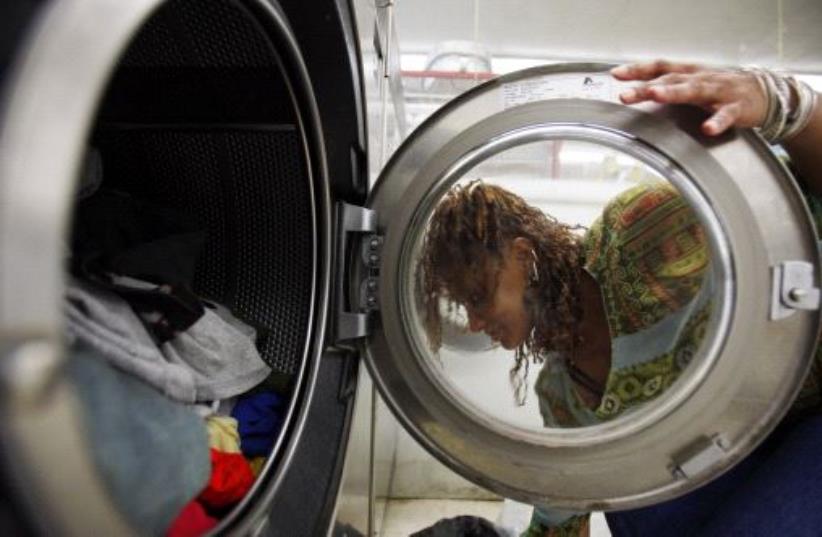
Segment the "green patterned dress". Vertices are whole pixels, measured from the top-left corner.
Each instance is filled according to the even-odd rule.
[[[665,182],[639,185],[624,192],[609,203],[584,238],[585,268],[599,283],[611,335],[611,368],[600,404],[596,409],[589,408],[580,400],[562,357],[546,360],[535,385],[545,426],[574,427],[594,424],[614,418],[632,407],[654,398],[671,385],[690,361],[703,337],[711,309],[712,279],[704,277],[709,266],[709,252],[703,231],[695,214],[677,192]]]
[[[579,395],[562,357],[547,358],[535,384],[544,425],[551,427],[576,427],[595,424],[612,419],[658,396],[676,380],[697,352],[711,314],[712,278],[706,276],[710,266],[709,251],[703,230],[695,214],[675,189],[666,183],[647,183],[631,188],[612,200],[584,237],[585,267],[601,286],[604,307],[611,334],[611,367],[600,403],[596,408],[587,407]],[[556,536],[577,535],[588,523],[588,514],[543,507],[537,507],[526,536]]]

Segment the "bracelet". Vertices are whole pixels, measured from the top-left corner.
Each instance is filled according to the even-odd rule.
[[[769,76],[767,71],[759,67],[751,66],[740,70],[753,75],[757,82],[767,102],[766,113],[761,125],[758,129],[761,135],[768,140],[770,140],[775,130],[780,113],[780,103],[776,93],[776,89],[772,78]]]
[[[797,80],[791,76],[784,76],[770,70],[754,67],[741,69],[754,75],[767,101],[767,110],[762,125],[758,128],[759,132],[769,143],[776,144],[790,139],[803,130],[810,121],[816,104],[817,94],[808,84]],[[796,97],[795,107],[791,110],[790,103],[792,92]]]
[[[817,94],[807,83],[797,80],[792,76],[786,78],[787,83],[790,85],[797,97],[797,104],[793,112],[789,118],[788,124],[781,137],[783,141],[791,139],[803,130],[811,120],[816,104],[817,98]]]

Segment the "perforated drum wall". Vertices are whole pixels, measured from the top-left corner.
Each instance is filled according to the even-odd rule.
[[[300,131],[295,127],[296,115],[274,51],[254,19],[237,2],[173,0],[162,6],[134,39],[112,79],[100,109],[98,124],[92,142],[102,151],[105,183],[179,211],[207,230],[207,242],[197,268],[194,291],[226,305],[258,329],[258,344],[264,358],[276,371],[295,373],[304,354],[312,304],[316,235],[311,188]]]
[[[208,233],[204,253],[197,267],[195,285],[198,293],[230,306],[244,319],[261,328],[260,349],[265,360],[277,370],[293,374],[303,353],[309,318],[313,270],[313,229],[310,192],[301,155],[298,134],[293,128],[194,130],[167,129],[139,128],[110,131],[100,136],[99,145],[104,155],[104,170],[112,185],[164,205],[172,207],[193,218]]]

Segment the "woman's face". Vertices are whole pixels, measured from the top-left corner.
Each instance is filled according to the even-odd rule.
[[[516,238],[506,250],[500,262],[489,263],[490,267],[484,270],[485,274],[479,277],[473,286],[474,290],[463,303],[468,313],[469,329],[473,332],[482,331],[505,348],[512,351],[525,341],[531,330],[533,323],[532,316],[525,306],[525,292],[528,286],[531,251],[530,242],[523,238]]]

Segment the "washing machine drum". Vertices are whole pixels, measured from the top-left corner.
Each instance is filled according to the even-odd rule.
[[[332,385],[335,394],[350,371],[321,369],[330,269],[330,199],[327,169],[335,164],[325,150],[320,117],[328,103],[314,93],[303,49],[291,25],[315,17],[289,2],[285,8],[271,1],[198,0],[66,1],[34,6],[18,1],[9,6],[10,36],[4,73],[0,230],[2,306],[0,336],[4,364],[3,497],[15,530],[37,530],[65,535],[163,533],[182,506],[174,491],[195,497],[212,469],[202,420],[183,404],[245,392],[267,378],[278,380],[280,400],[276,409],[280,433],[266,449],[259,477],[217,529],[262,532],[270,515],[284,519],[270,533],[311,532],[330,521],[350,401],[334,397],[323,410],[322,436],[310,440],[325,447],[327,460],[302,461],[303,473],[331,488],[314,487],[317,502],[303,502],[297,511],[278,487],[289,480],[291,463],[300,459],[299,438],[313,435],[308,413],[318,381]],[[213,316],[213,303],[230,319],[243,319],[242,328],[222,328],[237,337],[224,342],[207,328],[197,345],[219,345],[230,354],[252,353],[254,364],[229,379],[234,391],[211,380],[199,385],[197,370],[174,373],[175,363],[154,384],[177,402],[158,401],[145,386],[91,355],[116,342],[111,333],[89,346],[93,325],[78,331],[77,319],[94,317],[81,295],[91,290],[111,298],[112,280],[99,272],[129,265],[129,277],[166,272],[175,291],[165,319],[151,319],[152,337],[165,341],[163,321],[187,327],[200,315]],[[145,244],[116,260],[94,248],[141,242]],[[128,306],[98,312],[99,320],[117,323],[132,314]],[[337,34],[329,31],[321,44],[355,62],[346,42],[328,47]],[[124,295],[139,313],[143,290],[133,287]],[[120,355],[140,354],[138,342],[120,343]],[[345,152],[345,180],[353,184],[350,152]],[[318,9],[339,17],[337,2],[326,2]],[[172,245],[155,249],[166,235],[172,235]],[[357,81],[358,65],[343,63]],[[344,109],[362,110],[353,102]]]

